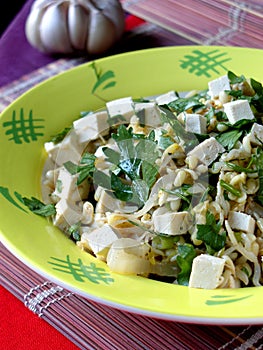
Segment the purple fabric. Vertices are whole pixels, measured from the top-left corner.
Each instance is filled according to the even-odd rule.
[[[27,74],[55,60],[54,57],[43,54],[31,47],[31,46],[27,41],[24,30],[25,22],[30,10],[30,8],[34,0],[28,0],[3,34],[0,40],[0,87],[20,78],[22,75]]]
[[[55,61],[60,58],[66,58],[66,56],[53,56],[42,53],[32,47],[28,42],[25,35],[25,23],[31,7],[34,0],[27,0],[25,4],[6,30],[0,39],[0,87],[10,83],[46,65]],[[179,35],[168,31],[157,26],[148,25],[146,23],[142,31],[138,30],[137,34],[128,30],[121,40],[114,45],[110,50],[100,55],[92,57],[88,55],[82,58],[86,60],[103,57],[119,53],[156,47],[175,45],[190,45],[194,43],[186,39]],[[74,58],[72,56],[68,58]]]

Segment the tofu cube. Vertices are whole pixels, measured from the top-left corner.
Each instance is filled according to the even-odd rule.
[[[113,242],[114,242],[120,238],[120,236],[117,231],[116,231],[109,225],[107,224],[103,226],[98,228],[97,228],[90,233],[85,234],[85,237],[83,234],[81,239],[87,241],[89,246],[94,253],[94,254],[98,254],[104,250],[105,248],[109,248]]]
[[[56,207],[56,214],[54,222],[54,225],[59,227],[60,229],[65,230],[66,228],[67,227],[77,223],[81,221],[82,217],[82,208],[74,204],[63,198],[58,201],[58,202],[55,207]]]
[[[227,78],[227,74],[209,82],[208,83],[208,87],[209,91],[208,92],[211,97],[211,98],[215,98],[219,96],[220,92],[221,92],[225,90],[229,90],[231,89],[228,77]]]
[[[174,236],[177,235],[185,234],[191,226],[191,219],[190,214],[186,211],[182,211],[184,212],[168,212],[161,215],[156,215],[153,217],[153,221],[154,231]]]
[[[134,103],[131,97],[124,97],[126,98],[122,98],[110,101],[106,103],[109,119],[117,116],[121,116],[126,120],[118,120],[117,124],[125,123],[125,122],[129,123],[130,119],[134,114],[135,113],[134,108]]]
[[[231,124],[235,124],[238,121],[244,119],[249,120],[253,120],[255,117],[251,109],[248,101],[246,100],[237,100],[235,101],[229,102],[224,104],[223,107],[228,119]]]
[[[230,210],[228,217],[228,222],[230,226],[233,230],[237,230],[242,231],[248,233],[254,233],[256,221],[255,220],[251,215],[239,212],[231,211]]]
[[[100,187],[98,187],[95,193],[95,199],[97,202],[96,207],[96,211],[97,213],[101,213],[119,211],[123,202],[122,202],[115,197],[116,196],[111,196],[108,192]],[[96,183],[96,174],[95,172],[94,182]]]
[[[70,161],[75,162],[73,163],[78,163],[81,157],[82,152],[83,148],[78,141],[77,135],[76,134],[74,130],[71,131],[71,132],[66,135],[64,139],[60,143],[56,144],[52,142],[46,142],[44,146],[46,151],[51,159],[59,166],[62,166],[65,162]]]
[[[88,184],[85,180],[81,185],[77,186],[77,181],[78,175],[76,174],[73,175],[68,172],[63,166],[59,171],[58,177],[56,181],[56,188],[53,194],[61,199],[62,198],[66,199],[66,201],[69,197],[71,201],[74,202],[80,201],[83,197],[87,195],[88,188]]]
[[[254,123],[251,129],[250,135],[250,139],[251,143],[252,143],[256,145],[262,146],[263,144],[263,126],[257,123]]]
[[[185,129],[186,131],[195,133],[200,134],[206,134],[207,132],[206,123],[207,125],[207,119],[203,116],[199,114],[187,114],[186,112],[185,117]]]
[[[190,276],[189,283],[189,287],[195,288],[210,289],[216,289],[219,284],[221,276],[223,272],[225,261],[224,259],[205,254],[202,254],[194,258],[192,266],[192,270]]]
[[[163,105],[168,104],[173,101],[177,100],[178,98],[175,93],[174,91],[170,91],[166,93],[158,96],[158,97],[155,98],[156,103],[159,105]]]
[[[219,154],[224,152],[225,150],[223,146],[213,137],[210,137],[202,142],[198,145],[192,150],[188,153],[188,156],[193,156],[195,157],[201,162],[208,166],[217,158]]]
[[[140,119],[141,123],[148,127],[156,127],[160,126],[161,122],[160,121],[161,118],[160,111],[156,103],[152,102],[147,102],[149,103],[136,103],[135,106],[135,112],[140,118],[141,113],[143,117],[142,120]]]
[[[88,115],[73,122],[73,126],[78,137],[78,139],[81,144],[89,142],[90,140],[94,140],[98,138],[100,136],[98,135],[103,135],[108,132],[109,127],[108,120],[108,115],[106,111],[103,111],[92,114],[88,114]]]

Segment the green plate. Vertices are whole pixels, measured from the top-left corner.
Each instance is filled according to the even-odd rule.
[[[79,116],[79,111],[99,109],[106,101],[127,96],[138,97],[156,95],[170,90],[185,91],[207,88],[208,81],[225,74],[228,70],[262,81],[263,77],[262,63],[263,59],[263,51],[255,49],[220,47],[183,46],[143,50],[100,59],[77,67],[50,79],[27,92],[10,105],[1,115],[0,156],[1,167],[0,180],[0,236],[3,243],[11,252],[32,269],[54,282],[87,298],[125,310],[170,320],[207,324],[258,324],[263,322],[263,287],[216,290],[201,290],[146,279],[141,277],[118,275],[111,272],[104,263],[81,251],[66,237],[44,219],[29,212],[20,199],[24,196],[41,198],[40,177],[45,158],[43,144]]]

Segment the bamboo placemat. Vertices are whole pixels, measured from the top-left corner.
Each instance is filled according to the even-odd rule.
[[[123,7],[131,13],[180,35],[198,44],[209,45],[229,45],[246,47],[263,48],[263,4],[262,0],[188,0],[181,1],[175,0],[122,0]]]
[[[154,350],[174,350],[178,349],[187,350],[216,350],[231,349],[235,350],[262,349],[263,331],[262,326],[224,326],[194,325],[156,319],[125,312],[93,302],[77,295],[45,279],[22,263],[0,243],[0,263],[1,267],[0,278],[0,283],[20,300],[32,311],[55,328],[69,339],[81,349],[112,350],[133,350],[137,349]]]
[[[231,349],[236,350],[263,349],[263,326],[228,326],[194,325],[156,319],[126,312],[88,300],[53,283],[26,266],[12,254],[0,243],[0,283],[20,300],[24,303],[24,305],[63,334],[81,349],[108,350],[135,350],[139,349],[152,350],[198,350],[216,350]],[[82,63],[83,59],[61,59],[0,89],[0,111],[29,88],[51,76]],[[155,46],[187,44],[184,38],[166,31],[151,24],[147,23],[135,31],[136,35],[132,34],[130,39],[140,46],[139,39],[151,38],[150,45]]]

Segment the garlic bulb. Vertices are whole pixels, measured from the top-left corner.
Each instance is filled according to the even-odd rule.
[[[124,12],[120,3],[118,0],[36,0],[33,4],[25,25],[25,32],[27,39],[32,46],[43,52],[65,54],[75,52],[73,51],[87,52],[91,54],[99,54],[109,49],[122,36],[124,29]]]

